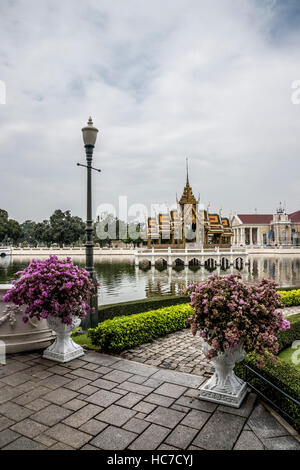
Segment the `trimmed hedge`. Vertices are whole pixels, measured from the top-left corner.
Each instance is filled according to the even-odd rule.
[[[99,322],[116,317],[141,313],[169,306],[189,303],[190,299],[188,296],[173,295],[175,296],[166,295],[164,296],[156,297],[137,300],[100,306],[98,310],[98,318]],[[300,289],[288,288],[282,288],[278,291],[282,296],[281,301],[287,306],[300,306]]]
[[[294,288],[293,290],[285,291],[277,291],[281,294],[281,298],[280,300],[287,306],[296,306],[300,305],[300,289],[295,290]]]
[[[101,350],[109,352],[119,352],[125,349],[134,347],[138,345],[152,341],[154,339],[187,327],[186,323],[186,319],[192,314],[193,310],[188,304],[183,304],[162,308],[157,310],[126,316],[116,317],[113,319],[105,321],[99,324],[97,328],[88,330],[88,335],[91,339],[93,345],[101,347]]]
[[[99,321],[103,321],[109,319],[120,316],[130,315],[140,313],[142,313],[169,306],[182,304],[187,303],[191,300],[188,296],[171,296],[165,295],[165,296],[149,298],[119,303],[100,306],[98,316]]]
[[[300,372],[294,366],[283,361],[279,358],[277,364],[270,360],[265,361],[265,368],[259,369],[256,364],[263,358],[255,353],[247,354],[246,359],[235,366],[235,373],[244,380],[246,379],[245,363],[276,386],[294,398],[299,401],[300,397]],[[278,394],[273,388],[254,375],[251,377],[249,371],[248,382],[254,386],[270,399],[279,405],[284,411],[290,415],[290,423],[294,426],[297,431],[300,431],[300,408],[286,397],[282,396],[279,404],[278,401]],[[290,346],[294,340],[300,339],[300,314],[287,317],[291,324],[290,330],[281,331],[278,336],[280,347],[280,351]]]

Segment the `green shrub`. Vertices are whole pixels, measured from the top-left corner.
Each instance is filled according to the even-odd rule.
[[[275,389],[258,377],[248,371],[246,376],[246,372],[245,363],[280,389],[295,399],[299,401],[300,395],[300,372],[294,366],[279,359],[277,364],[270,360],[265,361],[265,366],[262,370],[256,365],[263,358],[255,353],[247,354],[246,359],[235,366],[235,373],[254,387],[275,403],[279,405],[282,410],[290,416],[289,422],[299,431],[300,429],[300,408],[288,398],[282,395],[279,396]],[[294,340],[300,339],[300,314],[287,317],[291,324],[290,330],[281,331],[278,336],[280,347],[280,351],[290,346]]]
[[[280,290],[278,291],[281,295],[281,299],[280,300],[288,307],[292,306],[296,306],[300,305],[300,289],[295,290],[295,289],[287,291]]]
[[[138,345],[152,341],[154,339],[187,327],[186,323],[186,319],[192,314],[193,310],[187,303],[182,305],[172,306],[156,310],[128,316],[115,317],[115,319],[107,320],[99,324],[97,328],[88,330],[88,334],[91,339],[93,345],[98,346],[104,351],[113,352],[119,352],[125,349],[134,347]]]
[[[106,305],[100,306],[98,316],[99,321],[103,321],[109,319],[119,316],[129,315],[146,312],[164,307],[186,303],[190,301],[189,297],[185,296],[169,296],[165,295],[160,297],[143,299],[139,300]]]

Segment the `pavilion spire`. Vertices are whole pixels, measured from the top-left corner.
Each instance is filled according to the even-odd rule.
[[[189,174],[188,161],[188,157],[186,157],[186,184],[189,185]]]

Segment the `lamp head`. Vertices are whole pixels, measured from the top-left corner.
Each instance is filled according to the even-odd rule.
[[[98,129],[93,126],[93,122],[91,117],[90,116],[87,124],[82,130],[84,145],[87,146],[87,145],[91,146],[95,146],[96,141],[97,137]]]

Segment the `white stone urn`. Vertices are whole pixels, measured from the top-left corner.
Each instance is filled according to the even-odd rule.
[[[72,321],[70,325],[63,323],[60,317],[54,316],[49,316],[47,319],[48,326],[56,333],[56,339],[51,346],[46,349],[43,354],[43,358],[55,361],[62,363],[68,362],[85,354],[82,347],[74,342],[71,338],[72,331],[78,327],[81,323],[81,319],[75,315],[71,315]]]
[[[200,393],[199,398],[217,403],[239,408],[247,392],[247,384],[235,375],[234,370],[235,364],[243,360],[246,355],[242,341],[235,347],[226,349],[224,353],[220,353],[211,359],[215,369],[213,376],[204,383],[200,388]],[[202,349],[205,355],[212,347],[202,339]]]

